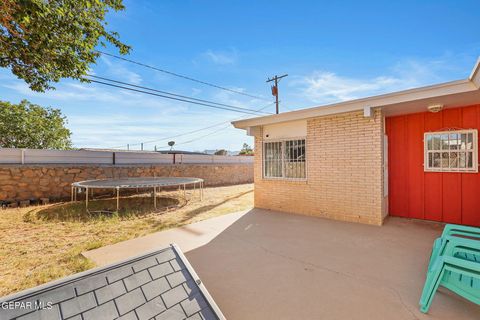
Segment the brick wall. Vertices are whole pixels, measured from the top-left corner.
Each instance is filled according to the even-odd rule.
[[[380,225],[383,221],[386,211],[384,207],[383,190],[383,156],[382,152],[383,144],[383,117],[380,110],[376,110],[373,118],[365,118],[362,112],[357,112],[314,118],[307,121],[306,151],[307,155],[307,181],[270,180],[262,178],[262,133],[255,137],[255,158],[254,169],[255,191],[255,207],[309,215],[320,216],[340,220],[359,222]]]
[[[251,183],[253,179],[253,164],[181,164],[179,165],[63,165],[6,165],[0,166],[0,200],[27,200],[33,198],[44,198],[57,199],[66,198],[70,196],[72,182],[93,179],[97,179],[152,176],[196,177],[203,178],[206,186],[231,185],[245,183]]]

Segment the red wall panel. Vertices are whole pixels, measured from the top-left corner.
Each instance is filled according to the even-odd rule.
[[[406,119],[407,143],[408,148],[406,153],[408,170],[407,172],[408,180],[408,193],[407,193],[409,208],[409,216],[413,218],[424,219],[424,190],[423,186],[424,182],[423,165],[423,157],[424,159],[423,148],[424,120],[424,114],[415,114]]]
[[[425,182],[423,186],[425,198],[424,213],[425,219],[437,221],[442,221],[442,207],[443,185],[442,173],[429,173],[428,175],[424,173],[424,180]],[[441,113],[424,113],[425,125],[424,132],[440,130],[443,126],[443,114]],[[423,136],[422,141],[423,143]]]
[[[387,127],[391,131],[388,133],[389,149],[388,155],[389,159],[389,163],[395,159],[403,158],[404,153],[403,148],[406,144],[406,132],[405,117],[397,117],[393,119],[387,119]],[[405,195],[407,192],[407,180],[401,178],[406,175],[407,168],[406,164],[401,166],[396,166],[396,170],[389,170],[389,195],[393,192],[399,195]],[[389,201],[389,210],[392,215],[399,216],[408,217],[408,203],[403,200],[403,196],[396,197],[391,197]]]
[[[398,216],[480,226],[480,173],[447,173],[423,172],[424,153],[423,136],[425,132],[452,129],[470,129],[475,128],[480,131],[480,105],[445,110],[438,113],[420,113],[386,118],[386,130],[389,141],[389,215]]]

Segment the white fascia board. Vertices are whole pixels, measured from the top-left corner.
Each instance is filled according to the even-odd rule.
[[[469,78],[465,80],[460,80],[429,86],[417,88],[386,94],[343,102],[334,104],[305,109],[283,113],[276,115],[264,116],[231,122],[235,128],[245,129],[250,126],[255,126],[305,119],[322,116],[362,110],[367,105],[372,108],[404,103],[424,99],[439,97],[447,95],[474,91],[479,89]]]
[[[477,60],[476,64],[471,73],[469,79],[477,88],[480,88],[480,56]]]

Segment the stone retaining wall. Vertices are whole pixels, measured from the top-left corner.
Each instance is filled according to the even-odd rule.
[[[46,198],[53,200],[65,199],[71,196],[71,183],[78,181],[93,179],[103,179],[112,178],[165,176],[176,177],[195,177],[204,178],[206,186],[230,185],[253,182],[253,164],[170,164],[166,165],[6,165],[0,166],[0,201],[7,200],[24,200]]]

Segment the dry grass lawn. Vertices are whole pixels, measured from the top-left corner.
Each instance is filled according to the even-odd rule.
[[[0,296],[5,295],[94,267],[93,263],[82,256],[81,252],[158,231],[191,223],[209,218],[250,208],[253,203],[253,184],[211,188],[205,188],[204,200],[201,202],[193,196],[187,203],[175,192],[163,193],[158,203],[165,208],[152,213],[152,200],[147,194],[143,197],[135,196],[121,198],[122,208],[118,214],[86,214],[82,203],[66,203],[32,207],[0,210]],[[93,209],[99,210],[116,207],[114,200],[105,199],[90,203]]]

